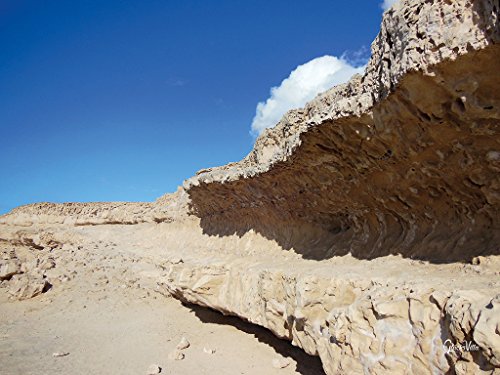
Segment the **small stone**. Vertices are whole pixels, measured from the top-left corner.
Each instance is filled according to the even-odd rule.
[[[52,355],[52,356],[57,358],[58,357],[64,357],[69,355],[71,353],[67,352],[54,352]]]
[[[281,369],[285,368],[290,365],[290,359],[286,358],[274,358],[272,362],[273,367],[277,369]]]
[[[170,259],[170,263],[175,264],[179,264],[184,263],[183,259],[179,257],[175,257]]]
[[[183,360],[185,356],[180,350],[177,349],[173,351],[167,357],[171,360]]]
[[[8,260],[4,262],[3,261],[0,265],[0,280],[3,280],[10,279],[13,275],[18,274],[21,272],[21,268],[19,262],[15,260]]]
[[[216,351],[215,349],[204,347],[203,349],[204,353],[210,354],[214,354]]]
[[[179,350],[182,350],[187,349],[190,345],[189,341],[184,337],[182,337],[182,338],[178,344],[176,348]]]
[[[150,365],[147,371],[147,375],[155,375],[161,373],[161,367],[155,364],[151,364],[153,365]]]
[[[39,271],[40,270],[45,271],[55,268],[56,264],[56,263],[54,259],[49,257],[49,258],[42,260],[38,266]]]
[[[19,300],[23,300],[35,297],[49,290],[51,286],[49,282],[41,277],[30,276],[22,275],[15,275],[12,277],[12,281],[8,291],[14,298]]]

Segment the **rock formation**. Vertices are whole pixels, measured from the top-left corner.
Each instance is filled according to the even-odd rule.
[[[106,236],[127,224],[129,232],[147,237],[162,257],[162,274],[157,281],[161,291],[188,302],[206,306],[262,326],[313,355],[320,356],[326,374],[385,373],[490,373],[500,368],[500,93],[500,49],[499,4],[498,0],[416,1],[403,0],[386,12],[365,73],[320,95],[301,109],[289,111],[277,125],[259,136],[252,152],[240,162],[201,171],[176,192],[151,203],[40,204],[20,207],[0,218],[1,247],[14,247],[46,255],[34,263],[35,272],[21,270],[30,261],[6,251],[0,269],[3,283],[17,285],[20,279],[30,280],[38,273],[38,281],[28,281],[31,292],[12,287],[19,298],[46,291],[52,280],[40,271],[52,252],[61,253],[68,241],[84,249],[92,235]]]

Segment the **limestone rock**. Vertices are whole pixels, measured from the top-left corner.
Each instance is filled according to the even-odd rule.
[[[41,260],[37,267],[40,271],[46,271],[52,269],[56,266],[56,264],[55,260],[51,257],[44,258],[46,259]]]
[[[151,364],[153,365],[150,365],[146,373],[148,375],[153,375],[160,374],[161,372],[161,367],[155,364]]]
[[[176,348],[179,350],[182,350],[187,349],[190,345],[189,341],[184,337],[182,337]]]
[[[29,299],[37,296],[47,291],[51,286],[48,281],[40,277],[37,277],[25,275],[16,275],[12,277],[10,282],[8,291],[11,296],[16,299],[21,300]]]
[[[212,348],[210,348],[204,347],[203,350],[204,353],[209,354],[215,354],[216,350]]]
[[[496,296],[482,309],[473,331],[473,340],[481,347],[484,354],[493,365],[500,368],[500,294]],[[496,335],[492,333],[496,331]]]
[[[171,352],[168,356],[169,359],[172,360],[182,360],[185,358],[185,354],[180,350],[179,349],[175,349],[175,350]]]
[[[500,79],[497,73],[500,37],[497,2],[489,0],[419,1],[401,0],[399,6],[385,12],[380,32],[372,45],[372,55],[365,74],[319,95],[304,108],[288,112],[274,128],[266,130],[257,140],[252,152],[240,162],[205,170],[185,182],[193,213],[200,218],[204,230],[215,235],[229,233],[245,233],[248,228],[276,241],[284,248],[294,248],[308,258],[318,259],[349,254],[361,258],[371,258],[390,254],[396,249],[404,256],[427,260],[470,261],[474,256],[498,254],[500,231],[491,229],[487,223],[496,221],[499,216],[500,193],[499,166],[497,159],[500,97],[497,92]],[[485,203],[477,211],[478,199]]]
[[[21,269],[20,262],[14,259],[10,259],[6,260],[2,260],[0,263],[0,280],[4,280],[9,279],[16,274],[17,274],[21,273]]]

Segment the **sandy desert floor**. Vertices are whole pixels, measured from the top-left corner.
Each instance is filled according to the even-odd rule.
[[[161,271],[145,259],[141,259],[109,242],[98,241],[78,251],[70,251],[56,259],[58,266],[54,269],[67,274],[67,281],[53,286],[51,290],[34,298],[22,301],[10,301],[4,282],[0,291],[0,375],[29,374],[147,374],[149,366],[156,363],[166,374],[323,374],[319,358],[309,356],[285,341],[279,339],[264,329],[198,306],[184,306],[179,301],[154,291],[155,280]],[[181,351],[185,356],[183,360],[168,359],[183,336],[190,342],[190,347]],[[277,369],[273,365],[273,361],[290,361],[286,367]],[[54,357],[53,353],[70,353],[61,357]]]

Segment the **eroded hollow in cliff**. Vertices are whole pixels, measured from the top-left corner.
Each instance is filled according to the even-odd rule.
[[[434,66],[425,74],[414,72],[408,73],[390,95],[361,117],[348,117],[320,124],[301,135],[301,144],[288,160],[274,164],[270,170],[250,178],[241,178],[227,183],[213,182],[190,187],[191,211],[200,218],[204,233],[215,236],[242,235],[251,229],[276,242],[284,249],[293,249],[307,258],[320,260],[349,253],[362,260],[393,254],[436,262],[469,261],[473,256],[499,254],[500,150],[500,118],[495,108],[500,108],[498,90],[500,79],[496,67],[500,57],[500,46],[493,45],[484,49]]]

